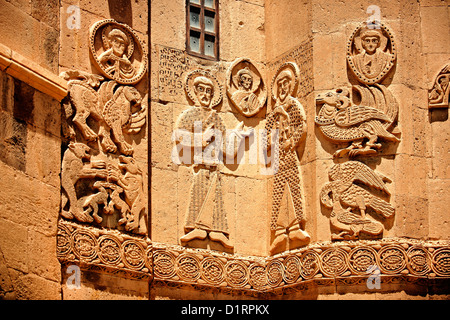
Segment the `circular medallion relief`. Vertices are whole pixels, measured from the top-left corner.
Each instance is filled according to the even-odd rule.
[[[119,23],[112,19],[107,19],[95,23],[90,29],[89,36],[90,50],[93,63],[104,76],[121,84],[135,84],[140,81],[146,72],[148,63],[147,59],[147,55],[136,33],[130,27],[125,24]]]

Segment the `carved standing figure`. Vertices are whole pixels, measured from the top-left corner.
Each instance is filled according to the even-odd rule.
[[[212,108],[222,101],[220,87],[216,79],[208,71],[196,70],[187,75],[186,90],[195,105],[183,112],[178,119],[175,130],[180,134],[174,139],[176,143],[181,145],[185,151],[194,147],[194,161],[186,164],[193,164],[193,179],[185,228],[186,234],[180,238],[182,244],[196,239],[203,240],[207,238],[218,243],[229,249],[234,248],[229,239],[228,225],[222,197],[220,168],[221,162],[220,158],[224,155],[235,157],[240,144],[246,136],[251,135],[252,131],[242,132],[243,123],[238,124],[236,128],[229,136],[227,141],[225,135],[226,127],[218,112]],[[196,140],[199,136],[201,141]]]
[[[270,250],[272,254],[287,243],[287,240],[294,241],[300,241],[300,245],[306,245],[310,239],[309,234],[300,227],[304,221],[301,190],[301,183],[299,167],[299,161],[296,149],[306,137],[306,116],[302,105],[295,96],[298,84],[299,71],[297,65],[293,63],[286,63],[281,66],[276,74],[272,83],[272,90],[275,103],[274,110],[267,115],[265,128],[267,136],[265,145],[269,150],[273,144],[277,150],[272,150],[275,154],[274,175],[270,229],[275,233]],[[286,220],[279,215],[282,198],[285,192],[292,203],[295,218],[286,225]]]

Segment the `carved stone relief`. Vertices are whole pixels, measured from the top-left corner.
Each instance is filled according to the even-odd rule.
[[[187,75],[185,83],[185,89],[188,97],[194,105],[180,115],[175,125],[174,141],[182,150],[184,161],[179,162],[188,165],[192,165],[193,182],[191,188],[189,206],[187,212],[185,230],[186,234],[179,239],[185,245],[196,246],[194,240],[209,240],[221,244],[224,250],[233,250],[233,245],[229,238],[228,224],[222,198],[221,175],[220,169],[223,165],[223,157],[234,158],[240,145],[245,137],[251,135],[253,131],[244,131],[242,122],[233,130],[227,130],[220,114],[214,108],[222,102],[222,87],[211,73],[205,70],[194,70]],[[185,156],[193,149],[193,157]]]
[[[231,294],[235,293],[258,297],[281,295],[293,289],[303,292],[318,285],[343,286],[366,285],[369,276],[377,269],[383,282],[389,283],[404,281],[406,275],[409,283],[425,279],[433,282],[440,279],[447,279],[450,275],[449,259],[450,255],[450,241],[422,241],[414,239],[402,239],[392,238],[380,240],[364,240],[333,243],[327,242],[319,242],[272,257],[242,256],[220,252],[151,242],[140,237],[121,233],[116,230],[104,230],[62,220],[58,224],[57,247],[57,255],[60,262],[65,265],[76,263],[81,265],[83,269],[121,275],[126,278],[139,279],[152,279],[154,286],[189,287],[201,290],[215,289]]]
[[[332,229],[332,240],[352,240],[359,239],[360,234],[364,234],[376,237],[382,236],[384,228],[382,223],[376,221],[373,217],[381,219],[387,219],[392,217],[395,211],[394,207],[384,199],[391,194],[385,185],[385,181],[391,182],[388,178],[376,172],[366,165],[357,161],[349,161],[341,164],[336,164],[329,170],[329,178],[331,182],[327,183],[322,189],[320,195],[320,200],[323,205],[331,209],[330,218],[330,222]],[[373,214],[369,215],[367,209],[372,209]],[[369,192],[370,188],[376,192]]]
[[[316,125],[327,140],[336,144],[346,144],[349,146],[335,151],[332,158],[341,158],[347,155],[350,159],[359,156],[377,156],[382,146],[381,141],[396,143],[400,142],[399,133],[396,124],[398,113],[398,104],[394,96],[382,82],[395,65],[396,59],[396,50],[392,32],[383,24],[378,22],[369,26],[365,22],[358,26],[349,39],[347,47],[347,62],[350,69],[360,83],[352,87],[352,97],[348,88],[340,88],[319,94],[316,98],[318,110],[315,120]],[[329,171],[330,182],[323,187],[320,196],[321,203],[330,209],[331,240],[341,240],[348,239],[357,240],[361,237],[381,238],[384,230],[384,224],[376,220],[386,220],[394,215],[394,208],[389,202],[390,193],[385,184],[389,179],[361,162],[355,161],[349,161],[335,165]]]
[[[350,158],[360,155],[376,155],[382,146],[379,142],[379,139],[395,142],[401,141],[395,134],[394,125],[398,112],[398,105],[390,92],[381,85],[374,85],[372,86],[354,86],[354,91],[358,91],[362,98],[360,104],[356,105],[351,100],[349,90],[345,88],[333,90],[325,93],[319,94],[316,99],[316,103],[320,108],[315,120],[316,124],[324,136],[333,143],[352,143],[347,147],[336,151],[333,156],[336,157],[341,157],[347,154]]]
[[[367,23],[362,23],[353,33],[350,38],[347,45],[347,60],[350,68],[359,81],[365,84],[371,84],[380,83],[383,78],[387,75],[394,65],[396,60],[396,48],[392,33],[383,23],[379,23],[368,26]]]
[[[229,97],[232,103],[238,110],[242,114],[247,117],[255,116],[265,105],[267,97],[267,90],[260,73],[250,59],[241,58],[234,61],[228,69],[226,77],[227,81],[226,88],[228,97]]]
[[[442,69],[436,77],[433,84],[432,88],[428,92],[428,98],[429,108],[448,108],[450,105],[450,63]]]
[[[346,88],[341,88],[317,95],[316,103],[319,107],[315,122],[326,139],[336,144],[351,143],[347,148],[338,150],[334,153],[333,157],[341,157],[348,154],[350,158],[360,155],[377,155],[382,146],[379,142],[379,139],[396,143],[400,142],[398,130],[396,124],[398,113],[398,103],[390,91],[381,82],[392,69],[396,61],[396,51],[392,32],[382,22],[369,27],[363,22],[353,33],[348,41],[347,60],[348,66],[361,84],[352,86],[353,97],[350,96],[351,91]],[[355,99],[359,103],[354,103]]]
[[[62,73],[61,77],[68,81],[68,98],[65,104],[65,112],[68,129],[68,145],[62,160],[61,184],[62,188],[61,216],[64,218],[141,234],[147,234],[147,204],[144,186],[144,176],[141,168],[134,158],[133,137],[141,131],[146,122],[147,106],[142,94],[133,86],[127,84],[136,84],[146,71],[146,58],[137,63],[139,57],[144,57],[145,53],[137,37],[129,27],[110,20],[97,22],[91,29],[91,55],[100,63],[95,64],[103,76],[75,70],[70,70]],[[97,57],[98,49],[97,38],[103,39],[103,47],[108,49]],[[124,56],[116,56],[120,50]],[[108,64],[112,69],[105,68]]]
[[[121,84],[135,84],[141,80],[147,70],[147,55],[136,33],[128,26],[111,19],[96,22],[90,29],[90,47],[91,57],[94,64],[103,75],[108,78],[116,81]]]
[[[295,63],[288,62],[281,65],[273,78],[271,88],[272,98],[275,102],[273,110],[267,115],[265,128],[267,136],[264,145],[275,154],[273,168],[274,172],[271,217],[270,229],[274,232],[274,238],[270,250],[272,254],[280,250],[286,249],[288,240],[290,241],[291,249],[308,243],[310,239],[309,234],[303,230],[304,218],[302,199],[301,182],[299,167],[299,161],[296,150],[304,142],[306,135],[306,116],[303,107],[296,97],[300,75],[298,67]],[[280,207],[283,197],[286,197],[295,218],[287,218],[280,214]],[[295,246],[294,241],[298,242]]]

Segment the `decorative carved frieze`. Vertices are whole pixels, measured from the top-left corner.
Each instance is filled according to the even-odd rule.
[[[72,222],[61,220],[58,225],[57,244],[57,256],[61,264],[79,264],[83,269],[109,273],[120,274],[124,277],[138,279],[147,279],[151,278],[153,273],[152,250],[151,242],[147,237],[125,234],[117,230],[103,229],[82,225]]]
[[[268,257],[244,256],[209,250],[151,242],[147,237],[124,234],[116,230],[101,229],[62,220],[58,223],[57,254],[60,263],[66,265],[77,264],[84,270],[116,274],[135,279],[153,279],[153,285],[167,285],[173,287],[189,286],[202,290],[219,290],[225,293],[235,293],[258,296],[266,294],[287,294],[292,290],[306,290],[312,286],[333,286],[337,283],[341,286],[359,285],[371,290],[366,284],[375,276],[379,276],[381,284],[397,281],[437,281],[441,279],[450,280],[450,242],[441,240],[437,241],[424,241],[411,239],[391,238],[379,240],[367,240],[331,242],[318,242],[302,248]]]

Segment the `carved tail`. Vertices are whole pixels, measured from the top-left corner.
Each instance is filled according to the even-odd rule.
[[[391,217],[394,213],[395,212],[395,208],[389,203],[383,200],[376,197],[373,197],[370,203],[370,207],[372,208],[378,213],[382,215],[386,218],[387,218]]]
[[[322,189],[319,196],[320,198],[321,203],[326,207],[328,208],[332,208],[333,206],[333,202],[332,198],[330,194],[332,193],[332,184],[330,183],[326,183]]]
[[[390,128],[397,118],[398,114],[398,104],[396,100],[390,91],[382,85],[376,84],[372,86],[362,85],[354,85],[353,89],[358,92],[361,98],[360,105],[372,107],[384,113],[390,120],[390,122],[382,124],[386,129]]]

